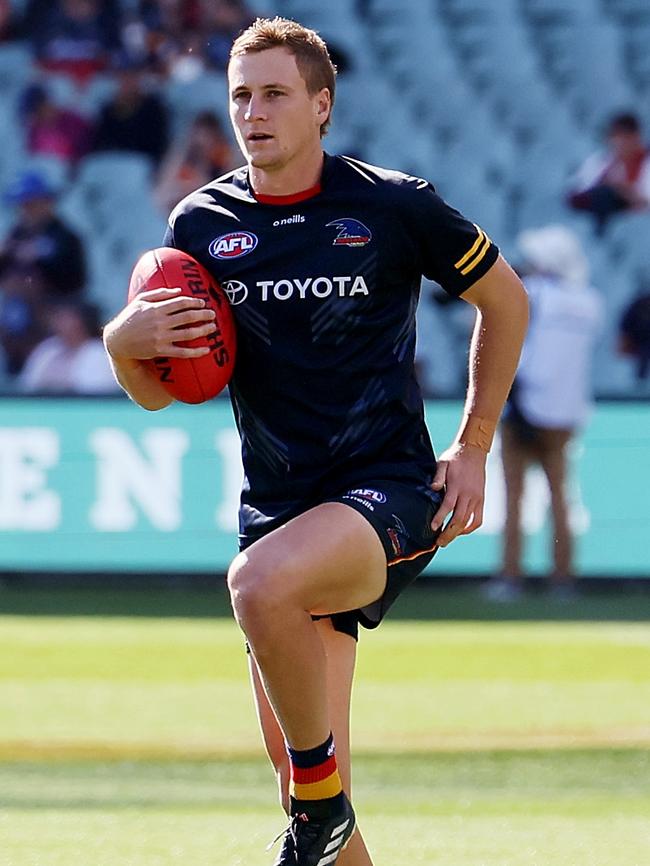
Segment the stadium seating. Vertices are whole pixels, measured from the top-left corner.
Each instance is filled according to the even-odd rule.
[[[185,78],[174,77],[167,84],[164,94],[171,109],[172,113],[174,132],[178,134],[188,126],[194,116],[201,111],[210,110],[219,115],[225,127],[229,125],[228,114],[228,93],[226,76],[221,72],[204,71],[198,75]]]
[[[636,22],[650,19],[650,8],[645,0],[603,0],[603,5],[609,13],[627,22]]]
[[[397,15],[394,0],[331,0],[327,4],[302,0],[258,0],[252,4],[257,13],[287,15],[316,28],[347,57],[347,69],[339,77],[335,122],[325,144],[330,152],[347,152],[374,163],[397,167],[432,180],[445,197],[480,222],[506,253],[514,252],[514,239],[522,228],[561,220],[580,231],[593,265],[593,281],[607,298],[609,334],[600,347],[599,376],[602,391],[625,392],[624,363],[614,355],[613,330],[623,306],[634,293],[640,270],[650,268],[647,239],[650,235],[650,218],[642,214],[618,220],[603,239],[594,238],[587,219],[567,212],[563,202],[568,179],[583,158],[597,147],[603,123],[615,109],[636,109],[650,127],[650,0],[404,0]],[[37,163],[63,191],[62,212],[83,235],[89,247],[92,294],[109,314],[121,304],[130,267],[141,251],[160,242],[165,223],[151,199],[151,168],[146,160],[122,154],[104,154],[88,157],[72,180],[54,159]],[[19,42],[0,44],[0,112],[10,121],[0,126],[0,186],[30,163],[15,122],[18,94],[36,74],[28,47]],[[183,129],[198,110],[214,109],[227,124],[227,88],[224,73],[208,71],[193,76],[189,74],[166,81],[163,94],[173,113],[175,133]],[[92,117],[114,86],[111,76],[99,76],[81,90],[62,75],[47,78],[56,99]],[[457,386],[455,367],[440,361],[434,388],[442,394]],[[440,326],[447,312],[437,308],[426,314]],[[11,213],[0,209],[0,230],[5,230]],[[121,0],[124,9],[135,10],[135,0]]]
[[[147,157],[119,152],[108,152],[91,155],[82,164],[76,180],[61,201],[60,210],[71,225],[84,237],[89,253],[91,279],[88,293],[102,306],[107,315],[112,315],[122,306],[130,272],[138,257],[147,249],[160,245],[165,229],[165,219],[155,210],[151,195],[152,166]]]

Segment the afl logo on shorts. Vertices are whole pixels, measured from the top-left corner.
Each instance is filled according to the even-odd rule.
[[[209,247],[209,252],[212,257],[219,259],[232,259],[241,257],[247,255],[255,249],[258,243],[258,237],[250,232],[240,231],[222,235],[213,240]]]
[[[386,495],[382,492],[372,489],[361,488],[349,490],[349,494],[381,504],[385,503],[387,499]]]
[[[222,288],[227,296],[229,301],[232,306],[237,305],[245,301],[248,295],[248,287],[243,282],[235,280],[229,280],[222,283]]]

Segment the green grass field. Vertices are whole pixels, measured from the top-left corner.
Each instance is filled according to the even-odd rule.
[[[378,865],[519,866],[644,866],[650,864],[650,632],[647,597],[586,599],[571,609],[535,599],[505,610],[486,607],[472,591],[413,593],[377,632],[362,637],[354,702],[355,798],[359,819]],[[9,588],[2,593],[0,623],[0,865],[10,866],[266,866],[274,857],[263,849],[283,824],[269,767],[262,753],[250,699],[241,636],[225,613],[223,598],[182,591],[153,593],[24,592]],[[417,613],[449,618],[417,621]]]

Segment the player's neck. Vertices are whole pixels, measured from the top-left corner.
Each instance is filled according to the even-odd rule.
[[[323,166],[324,154],[321,148],[306,155],[300,159],[294,159],[290,163],[276,169],[257,168],[253,166],[249,166],[249,177],[252,188],[255,194],[271,196],[290,196],[315,187],[320,182]]]

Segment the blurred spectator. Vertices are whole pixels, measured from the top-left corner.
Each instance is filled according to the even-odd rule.
[[[17,381],[18,390],[28,393],[41,392],[60,394],[97,394],[118,393],[119,389],[112,374],[102,342],[98,309],[94,304],[78,301],[65,301],[52,307],[49,320],[51,335],[36,346],[27,359]]]
[[[47,312],[49,304],[57,300],[77,295],[82,291],[86,277],[85,260],[81,241],[55,213],[56,197],[55,191],[39,173],[25,172],[7,190],[6,201],[19,209],[17,220],[0,246],[0,341],[3,346],[9,373],[14,374],[19,371],[32,348],[47,332]]]
[[[20,100],[20,116],[25,128],[27,150],[34,155],[43,155],[56,157],[69,166],[73,166],[89,151],[92,138],[92,127],[86,119],[75,112],[57,105],[44,85],[36,83],[29,86],[23,93]]]
[[[13,4],[11,0],[0,0],[0,43],[14,40],[22,36],[20,21]]]
[[[233,38],[252,21],[253,16],[242,0],[140,0],[138,19],[131,22],[125,32],[126,41],[148,57],[149,68],[174,77],[189,79],[197,76],[207,67],[223,70],[227,65]]]
[[[208,66],[217,69],[225,69],[228,64],[231,46],[236,36],[252,22],[254,16],[242,0],[200,0],[201,14],[200,28],[203,35],[202,51]]]
[[[198,114],[191,125],[182,142],[175,146],[163,162],[155,192],[156,202],[165,215],[183,198],[191,192],[234,167],[234,155],[229,140],[217,115],[212,112],[206,111]]]
[[[0,341],[0,396],[3,390],[5,390],[10,383],[8,372],[8,367],[6,354]],[[0,308],[1,306],[1,299],[0,301]]]
[[[620,322],[618,347],[620,352],[635,359],[636,363],[636,377],[639,383],[650,383],[650,294],[644,293],[636,297],[625,309]]]
[[[522,545],[521,508],[526,469],[539,464],[546,476],[550,492],[553,530],[551,584],[558,595],[571,594],[574,580],[573,547],[566,496],[567,466],[567,448],[572,438],[587,420],[591,401],[591,362],[595,341],[602,324],[603,306],[598,292],[589,286],[589,267],[578,238],[566,227],[553,225],[523,232],[518,239],[518,250],[523,259],[522,277],[530,298],[530,325],[517,375],[505,410],[501,427],[501,446],[506,495],[506,515],[501,576],[488,586],[488,596],[495,600],[508,600],[520,594],[522,578]]]
[[[31,40],[37,60],[44,69],[70,75],[82,83],[96,73],[106,68],[110,57],[120,46],[121,9],[118,0],[29,0],[25,15],[25,28]]]
[[[624,113],[612,118],[607,129],[607,151],[597,153],[588,158],[578,172],[568,196],[568,202],[572,208],[589,212],[594,216],[596,233],[602,234],[609,219],[616,213],[621,211],[647,208],[650,204],[650,154],[644,142],[639,119],[634,114]]]
[[[6,202],[18,207],[18,219],[0,248],[0,275],[4,275],[9,270],[18,270],[30,273],[31,277],[42,286],[47,296],[54,299],[79,293],[82,289],[85,281],[85,265],[81,241],[56,214],[56,192],[44,177],[36,171],[26,171],[6,191]]]
[[[148,69],[166,76],[173,72],[175,64],[186,54],[188,47],[196,44],[200,34],[201,11],[200,0],[140,0],[137,14],[125,30],[125,40],[132,49],[145,57]],[[199,71],[204,67],[200,51],[195,60]]]
[[[96,129],[93,149],[97,151],[110,150],[132,151],[149,156],[155,164],[159,163],[168,146],[168,111],[166,105],[158,95],[147,91],[144,80],[145,66],[142,58],[122,52],[115,58],[113,66],[117,81],[117,90],[101,108]]]
[[[139,0],[139,17],[151,35],[160,39],[171,36],[175,34],[180,35],[189,31],[196,31],[200,28],[201,8],[201,0]]]

